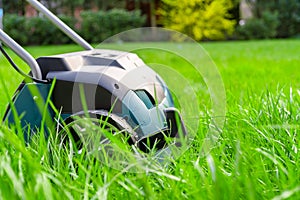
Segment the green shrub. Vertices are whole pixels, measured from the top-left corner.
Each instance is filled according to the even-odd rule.
[[[33,17],[27,18],[23,16],[13,15],[15,14],[7,14],[4,18],[4,29],[8,35],[9,35],[15,40],[22,45],[34,45],[57,44],[62,44],[69,43],[71,40],[63,33],[57,28],[47,19],[43,17]],[[74,27],[76,21],[71,17],[65,16],[63,15],[58,17],[63,21],[71,27]]]
[[[52,38],[51,38],[54,27],[51,27],[51,26],[50,22],[46,19],[42,17],[33,17],[28,20],[27,21],[25,31],[27,32],[24,34],[27,34],[29,39],[28,43],[31,44],[40,44],[42,45],[51,43]]]
[[[276,37],[277,33],[277,28],[279,24],[279,21],[277,13],[265,12],[262,14],[262,18],[252,18],[248,20],[247,20],[245,24],[238,27],[237,30],[238,37],[241,39],[263,39],[272,38]]]
[[[141,15],[139,11],[134,11],[130,12],[119,9],[115,9],[108,11],[100,11],[96,12],[88,11],[81,12],[82,20],[81,29],[77,31],[88,41],[95,43],[99,42],[111,36],[126,30],[133,28],[141,27],[145,22],[145,17]],[[4,18],[4,29],[12,38],[22,45],[34,45],[57,44],[63,44],[70,43],[72,40],[57,28],[47,19],[43,17],[32,17],[28,18],[12,14],[6,14]],[[74,28],[77,21],[72,17],[62,15],[58,17],[72,28]]]
[[[124,10],[118,9],[114,9],[107,12],[101,11],[96,12],[90,11],[85,11],[81,13],[82,20],[81,27],[81,35],[88,41],[94,43],[100,42],[106,39],[111,36],[130,29],[135,28],[141,27],[145,22],[145,17],[141,15],[139,11],[133,11],[129,12]]]
[[[261,18],[264,12],[268,11],[269,12],[278,13],[278,17],[279,23],[277,29],[277,33],[276,37],[279,38],[283,38],[292,37],[299,34],[300,30],[300,0],[246,0],[252,9],[254,16],[254,17]]]
[[[10,36],[17,42],[23,45],[28,43],[28,38],[29,40],[28,34],[26,34],[25,27],[26,27],[25,22],[26,24],[26,18],[22,16],[19,16],[15,14],[6,14],[3,20],[3,24],[5,32]]]

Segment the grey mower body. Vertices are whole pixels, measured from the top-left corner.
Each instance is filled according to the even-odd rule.
[[[60,111],[60,117],[68,124],[74,116],[82,115],[87,112],[94,117],[100,118],[105,117],[109,118],[110,123],[120,130],[126,130],[130,135],[130,143],[135,144],[144,151],[150,148],[156,143],[156,148],[161,148],[165,145],[164,137],[176,137],[179,131],[186,133],[182,120],[178,111],[174,108],[174,104],[170,93],[166,85],[161,78],[140,59],[136,54],[119,51],[94,49],[96,50],[91,50],[45,57],[41,57],[36,60],[39,65],[42,73],[43,79],[49,80],[49,84],[33,83],[23,85],[16,94],[14,101],[14,105],[19,116],[21,116],[21,123],[23,128],[30,126],[32,130],[41,128],[42,114],[35,102],[35,98],[30,91],[30,87],[37,87],[40,92],[42,99],[46,100],[50,90],[51,82],[55,79],[56,83],[50,97],[56,109]],[[16,123],[12,111],[9,107],[5,117],[11,125]],[[49,106],[47,111],[53,119],[57,118],[53,109]]]

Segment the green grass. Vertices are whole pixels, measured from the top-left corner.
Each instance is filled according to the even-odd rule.
[[[47,142],[37,135],[35,142],[25,146],[16,134],[16,130],[11,130],[4,126],[0,128],[0,199],[22,198],[73,199],[107,198],[112,199],[268,199],[300,198],[300,163],[299,159],[300,101],[300,73],[299,66],[300,40],[276,40],[274,41],[225,42],[204,43],[203,47],[207,50],[218,67],[224,82],[226,93],[227,108],[225,125],[217,142],[211,149],[210,153],[205,156],[201,153],[201,146],[205,135],[207,131],[210,118],[210,100],[203,79],[198,75],[181,60],[170,58],[168,54],[161,53],[159,56],[152,51],[141,52],[141,57],[146,61],[153,61],[168,64],[185,76],[195,87],[201,113],[200,125],[191,147],[180,157],[167,167],[163,167],[158,164],[145,162],[136,166],[137,173],[115,170],[104,165],[90,157],[76,156],[68,149],[60,148],[53,133],[53,137]],[[1,65],[0,72],[8,91],[11,97],[22,79],[18,74],[11,69],[1,55],[0,59]],[[81,49],[73,45],[68,46],[28,47],[28,49],[35,57],[57,53],[68,52]],[[0,84],[0,109],[2,117],[8,100],[3,89],[4,85]],[[191,53],[195,50],[191,44],[188,49]],[[117,45],[112,46],[107,46],[113,48],[121,48]],[[129,44],[138,47],[142,44]],[[162,49],[164,44],[158,44]],[[23,64],[18,60],[18,64]],[[22,68],[28,71],[26,67]]]

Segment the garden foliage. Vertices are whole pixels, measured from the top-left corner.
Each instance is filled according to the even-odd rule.
[[[145,17],[140,15],[140,11],[130,11],[130,12],[120,9],[114,9],[107,11],[100,11],[96,12],[92,11],[85,11],[81,13],[82,21],[80,32],[88,42],[96,43],[104,40],[111,36],[133,28],[137,28],[142,26],[145,22]]]
[[[4,28],[5,32],[9,35],[15,40],[22,45],[35,45],[56,44],[60,44],[69,43],[71,40],[63,33],[57,28],[47,19],[43,17],[36,17],[26,18],[26,17],[13,14],[6,14],[4,18]],[[71,27],[74,28],[75,24],[75,19],[71,17],[64,15],[60,15],[59,18]]]
[[[241,37],[245,39],[260,38],[275,38],[273,37],[281,38],[285,38],[290,37],[299,36],[300,32],[300,0],[257,0],[255,1],[251,0],[247,0],[248,6],[249,4],[252,10],[253,18],[246,21],[245,25],[238,28],[238,32]]]
[[[81,13],[82,19],[81,25],[74,17],[64,15],[60,15],[59,18],[82,35],[88,42],[96,43],[108,38],[108,37],[126,30],[133,28],[141,27],[145,22],[145,18],[141,16],[139,11],[134,11],[130,12],[118,9],[114,9],[109,11],[100,11],[96,12],[90,11],[85,11]],[[22,45],[34,45],[57,44],[64,44],[72,42],[68,37],[57,28],[47,19],[41,16],[26,18],[26,17],[13,14],[6,14],[4,18],[4,28],[5,32]]]
[[[257,18],[255,17],[247,20],[245,24],[241,26],[237,27],[237,35],[238,33],[240,39],[264,39],[273,38],[277,36],[277,29],[279,25],[278,13],[272,13],[268,11],[263,13],[261,18]]]
[[[161,22],[165,27],[179,31],[188,35],[192,37],[196,40],[209,40],[224,39],[233,33],[235,24],[235,21],[230,18],[229,10],[232,9],[233,5],[232,1],[220,0],[162,0],[162,9],[159,11],[162,17]]]

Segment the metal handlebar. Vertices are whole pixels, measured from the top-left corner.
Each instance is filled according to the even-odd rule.
[[[23,48],[8,35],[1,29],[0,30],[0,40],[9,47],[19,56],[30,66],[32,73],[33,77],[37,79],[42,79],[42,74],[39,66],[36,60]]]

